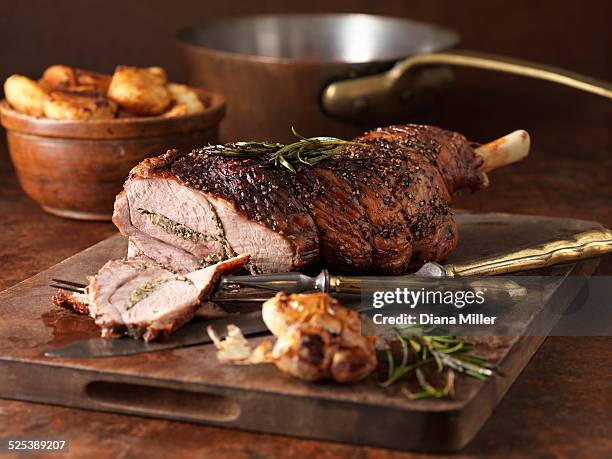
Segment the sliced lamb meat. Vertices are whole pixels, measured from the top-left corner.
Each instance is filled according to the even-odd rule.
[[[335,271],[354,273],[402,273],[410,265],[443,259],[457,244],[457,229],[449,206],[454,192],[460,188],[479,189],[487,186],[487,176],[481,169],[483,162],[463,135],[431,126],[403,125],[383,128],[366,133],[336,156],[311,166],[296,163],[296,174],[262,157],[224,155],[222,146],[213,146],[186,153],[171,151],[162,156],[145,160],[133,169],[115,205],[114,222],[139,252],[174,271],[183,273],[241,253],[250,253],[252,272],[282,272],[301,269],[320,261]]]
[[[202,267],[197,257],[179,247],[165,243],[157,239],[133,226],[130,217],[130,210],[127,197],[124,191],[117,196],[115,203],[115,211],[113,217],[113,221],[121,230],[123,234],[129,234],[130,245],[133,251],[138,254],[138,258],[145,257],[162,266],[169,267],[176,272],[187,272],[196,270]]]
[[[80,293],[70,292],[60,289],[52,298],[52,304],[74,312],[85,315],[90,315],[89,306],[89,295],[85,293]],[[228,312],[224,309],[213,302],[209,301],[202,301],[194,314],[194,319],[207,320],[215,319],[225,317],[233,313]]]
[[[97,325],[101,327],[103,337],[117,337],[127,333],[136,336],[142,335],[138,327],[128,318],[126,313],[133,307],[140,291],[145,294],[147,287],[153,292],[153,286],[160,285],[169,280],[174,276],[172,272],[155,265],[149,265],[138,260],[127,261],[121,260],[111,260],[104,265],[97,274],[90,279],[90,283],[87,289],[89,300],[89,314],[94,318]]]
[[[241,253],[250,253],[254,262],[250,267],[253,272],[282,272],[296,265],[308,264],[315,255],[306,249],[300,253],[300,257],[295,256],[292,241],[303,246],[315,247],[316,229],[308,214],[288,216],[291,222],[306,229],[310,236],[300,238],[294,237],[290,238],[248,218],[236,210],[231,201],[184,186],[178,180],[160,177],[150,177],[144,180],[134,180],[116,200],[113,220],[123,234],[129,236],[131,242],[139,252],[174,271],[182,273],[194,270]],[[151,158],[148,163],[154,163],[161,158]],[[276,214],[287,211],[278,207]],[[285,223],[279,226],[289,226]]]
[[[209,318],[222,316],[225,312],[207,301],[207,297],[212,291],[221,275],[235,272],[245,266],[249,259],[249,255],[244,254],[180,276],[162,267],[137,260],[112,260],[106,263],[95,276],[91,277],[86,296],[70,296],[60,291],[54,298],[54,303],[92,316],[101,328],[103,337],[117,337],[127,334],[150,341],[167,335],[196,316]]]

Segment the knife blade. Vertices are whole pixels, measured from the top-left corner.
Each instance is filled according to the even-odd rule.
[[[203,344],[212,342],[206,331],[207,326],[213,326],[221,337],[225,336],[227,325],[233,324],[239,327],[245,336],[251,336],[267,332],[269,332],[262,319],[261,311],[254,312],[237,315],[232,315],[217,319],[200,322],[192,322],[182,327],[169,336],[167,340],[156,342],[145,342],[141,340],[126,338],[111,339],[103,338],[95,338],[78,341],[45,353],[45,357],[62,358],[93,358],[126,356],[136,354],[154,352]]]

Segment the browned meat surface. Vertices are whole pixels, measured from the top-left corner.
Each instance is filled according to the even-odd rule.
[[[80,314],[89,315],[89,306],[87,296],[86,294],[78,293],[70,293],[60,289],[52,298],[52,303],[57,306],[76,312]]]
[[[251,270],[257,272],[281,272],[304,268],[319,261],[336,271],[351,273],[402,273],[410,265],[444,258],[457,244],[457,229],[449,206],[453,195],[460,188],[480,189],[486,186],[486,175],[479,170],[481,163],[468,141],[460,134],[429,126],[403,125],[377,129],[354,140],[362,145],[348,147],[339,155],[314,166],[298,165],[296,174],[260,158],[226,157],[210,148],[184,153],[170,151],[162,156],[145,160],[133,170],[115,204],[114,221],[139,253],[177,272],[186,272],[241,253],[251,253]]]

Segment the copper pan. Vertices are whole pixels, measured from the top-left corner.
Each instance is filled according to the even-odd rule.
[[[405,121],[428,105],[437,92],[453,79],[450,66],[466,66],[511,73],[551,81],[603,96],[612,98],[612,85],[572,72],[535,63],[475,52],[453,49],[459,42],[459,36],[451,30],[406,19],[357,14],[311,14],[307,15],[271,15],[242,17],[183,29],[176,37],[192,83],[223,93],[228,103],[227,117],[221,127],[221,140],[289,140],[291,125],[308,135],[331,135],[350,137],[373,125]]]

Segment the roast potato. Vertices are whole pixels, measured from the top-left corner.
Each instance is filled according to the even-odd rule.
[[[16,110],[27,115],[40,116],[44,116],[44,103],[47,98],[45,91],[38,83],[22,75],[12,75],[4,82],[4,91],[6,99],[11,106]]]
[[[160,67],[141,68],[122,66],[118,66],[111,80],[107,95],[126,111],[138,115],[160,115],[169,107],[172,102],[172,97],[166,85],[167,82],[165,72]]]
[[[42,77],[39,81],[40,84],[45,90],[64,89],[77,85],[77,78],[74,69],[70,67],[62,65],[54,65],[47,68],[44,72]]]
[[[148,70],[150,74],[157,78],[160,83],[161,84],[165,84],[168,82],[167,77],[167,75],[164,69],[160,67],[156,66],[152,66],[152,67],[143,68],[147,70]]]
[[[116,118],[121,119],[133,118],[136,116],[124,110],[119,107],[116,114]]]
[[[186,85],[173,83],[169,83],[168,88],[176,105],[174,106],[184,106],[187,111],[185,113],[194,113],[204,111],[205,108],[197,93]],[[179,114],[185,114],[184,112]]]
[[[185,104],[179,103],[174,105],[173,105],[171,109],[165,112],[162,116],[165,117],[172,117],[185,115],[189,113],[190,113],[188,108]]]
[[[90,92],[70,90],[57,90],[51,92],[44,104],[44,113],[48,118],[62,120],[81,120],[110,119],[114,118],[117,110],[116,104],[101,94],[96,92]]]
[[[77,120],[120,118],[159,115],[166,117],[180,116],[204,111],[205,107],[197,92],[185,85],[168,82],[165,70],[159,67],[139,68],[119,65],[112,76],[96,72],[84,70],[64,65],[52,65],[46,69],[38,83],[24,76],[14,75],[5,81],[5,92],[9,104],[18,111],[28,115],[45,116],[54,119],[70,119]]]
[[[43,74],[42,78],[39,82],[43,88],[49,91],[60,89],[65,89],[87,91],[98,91],[106,95],[112,76],[95,72],[70,67],[62,65],[54,65],[47,68]]]
[[[106,94],[110,85],[111,79],[112,77],[110,75],[79,69],[75,69],[76,76],[77,82],[78,87],[85,87],[95,91],[101,92],[102,94]]]

